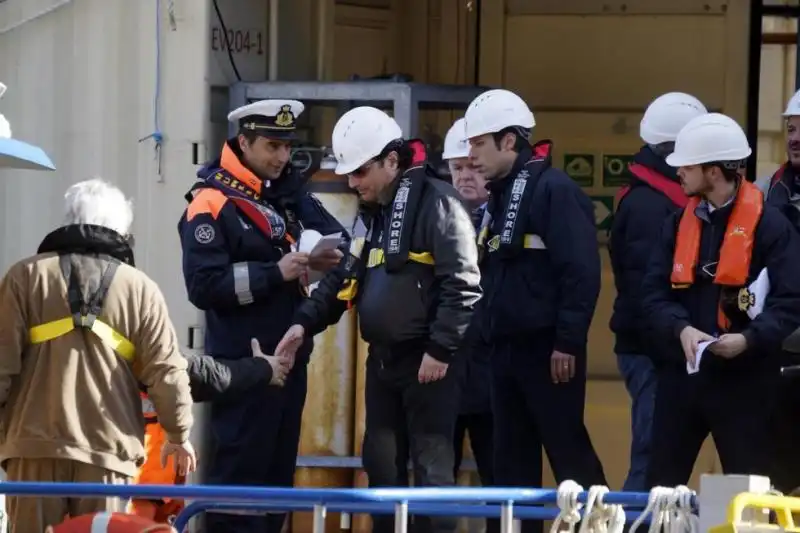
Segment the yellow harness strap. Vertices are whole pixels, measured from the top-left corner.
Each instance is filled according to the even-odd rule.
[[[366,266],[368,268],[374,268],[385,263],[385,254],[383,248],[373,248],[370,249]],[[434,259],[431,253],[427,252],[409,252],[408,257],[409,261],[421,264],[430,265],[434,265]]]
[[[118,260],[112,259],[108,266],[103,274],[98,290],[92,297],[89,304],[85,304],[81,295],[80,287],[72,271],[72,267],[68,255],[61,255],[60,259],[62,272],[67,282],[68,288],[68,295],[72,316],[59,319],[29,328],[29,343],[34,344],[41,344],[66,335],[79,328],[87,329],[93,333],[110,347],[123,359],[127,362],[132,363],[135,357],[135,347],[130,341],[97,317],[102,309],[102,305],[119,264]]]
[[[354,277],[346,279],[342,288],[337,294],[337,300],[351,302],[356,298],[358,282]],[[385,263],[385,256],[383,248],[374,248],[369,251],[366,268],[375,268]],[[427,252],[409,252],[408,260],[415,263],[433,266],[435,262],[431,253]]]

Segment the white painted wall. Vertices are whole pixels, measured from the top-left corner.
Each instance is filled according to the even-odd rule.
[[[269,23],[268,12],[269,4],[268,0],[218,0],[219,9],[228,32],[228,36],[231,42],[231,54],[242,80],[247,82],[267,80],[268,75],[268,66],[269,48],[268,27]],[[237,81],[235,73],[231,65],[218,16],[212,6],[210,18],[210,32],[207,47],[211,55],[209,80],[212,86],[227,86]]]
[[[114,183],[135,201],[136,265],[156,280],[164,293],[182,343],[186,343],[188,326],[198,322],[198,312],[187,301],[181,270],[181,250],[176,225],[186,204],[183,196],[194,181],[196,167],[191,163],[192,143],[205,141],[208,127],[209,0],[7,0],[0,4],[0,79],[9,87],[0,110],[11,123],[14,137],[44,147],[58,168],[54,173],[0,170],[0,273],[21,258],[33,254],[42,238],[60,223],[63,192],[70,184],[98,175]],[[154,100],[156,92],[156,17],[158,1],[161,5],[160,60],[160,125],[164,138],[160,170],[155,158],[153,139],[138,141],[154,132]],[[168,5],[174,5],[174,28],[170,23]],[[195,441],[202,433],[201,426],[196,426]]]
[[[181,337],[185,340],[186,326],[194,320],[195,312],[186,300],[180,269],[180,252],[176,224],[185,205],[183,194],[192,184],[196,169],[191,163],[191,142],[203,141],[207,125],[208,93],[205,80],[208,70],[207,38],[209,25],[208,1],[200,0],[175,0],[175,31],[170,28],[166,0],[162,0],[160,124],[164,137],[160,174],[152,139],[138,141],[154,132],[154,102],[156,82],[156,0],[63,0],[58,8],[28,22],[20,15],[23,5],[28,16],[59,3],[54,0],[8,0],[0,4],[0,78],[9,88],[0,105],[11,123],[15,137],[44,147],[58,168],[54,173],[0,170],[0,270],[34,251],[44,235],[59,224],[62,193],[70,184],[97,175],[117,184],[134,199],[136,209],[135,232],[137,239],[136,257],[140,267],[159,283],[166,296]]]

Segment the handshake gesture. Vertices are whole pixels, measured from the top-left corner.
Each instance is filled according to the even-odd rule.
[[[261,358],[267,361],[272,370],[272,377],[269,384],[281,387],[285,385],[286,378],[291,370],[294,363],[294,352],[292,352],[291,357],[283,356],[276,350],[277,354],[271,356],[264,353],[261,349],[260,344],[254,337],[251,341],[251,348],[253,357]]]
[[[291,360],[293,362],[297,351],[302,344],[305,336],[305,331],[303,326],[295,324],[289,328],[282,339],[276,347],[276,357],[282,358],[284,360]]]

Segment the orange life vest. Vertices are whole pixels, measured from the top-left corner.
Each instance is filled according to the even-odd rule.
[[[763,212],[763,195],[756,185],[742,179],[735,198],[732,212],[727,224],[714,279],[714,284],[730,287],[740,287],[746,285],[749,274],[756,227]],[[681,217],[676,240],[671,281],[673,288],[687,288],[693,284],[698,263],[702,228],[702,221],[696,216],[695,211],[701,201],[699,197],[693,197],[689,201]],[[718,309],[718,325],[722,331],[727,331],[730,326],[730,322],[721,309]]]
[[[102,512],[89,514],[67,519],[57,526],[49,526],[44,533],[172,533],[176,533],[175,529],[166,524],[160,524],[154,521],[138,516],[121,513],[113,513]]]
[[[144,443],[145,451],[145,460],[134,479],[135,484],[153,484],[180,485],[185,483],[185,477],[176,473],[174,460],[172,456],[168,457],[166,467],[161,466],[161,450],[167,441],[166,434],[163,428],[158,422],[154,406],[145,393],[141,393],[143,414],[146,422]],[[151,519],[164,524],[172,517],[178,514],[184,507],[184,500],[164,498],[163,500],[131,500],[128,511],[137,515]]]

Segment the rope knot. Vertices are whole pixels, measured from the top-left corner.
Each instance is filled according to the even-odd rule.
[[[636,533],[637,528],[646,520],[648,515],[652,516],[648,533],[699,533],[699,520],[693,513],[692,501],[696,494],[685,486],[681,485],[675,488],[661,487],[655,487],[650,491],[647,505],[641,514],[632,525],[629,533]]]
[[[579,533],[622,533],[625,522],[625,512],[621,505],[610,505],[604,503],[603,498],[609,491],[608,487],[604,486],[591,486],[588,492],[587,502],[584,511],[584,517],[580,528]]]
[[[581,519],[580,510],[583,506],[578,503],[578,497],[583,491],[583,487],[571,480],[566,480],[560,484],[557,490],[557,504],[559,508],[559,513],[551,527],[551,533],[557,533],[562,523],[567,524],[569,533],[574,533],[575,525],[579,523]]]

